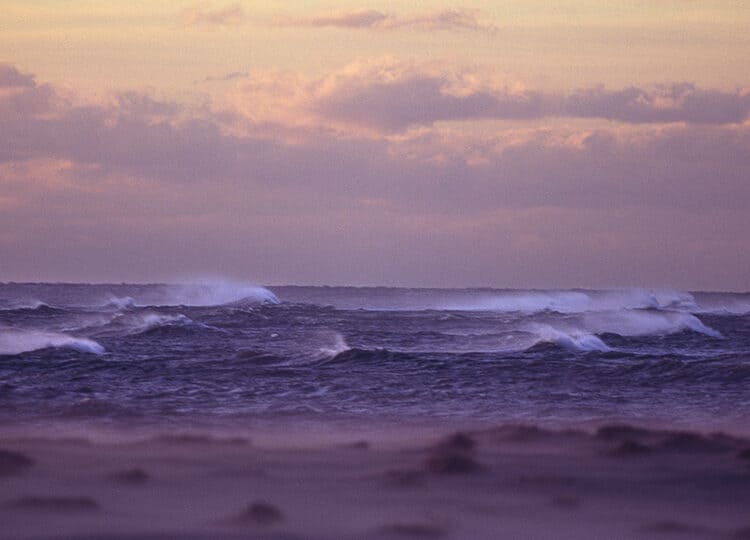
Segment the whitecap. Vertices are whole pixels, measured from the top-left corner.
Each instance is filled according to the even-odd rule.
[[[591,313],[583,316],[581,322],[585,330],[595,334],[610,333],[633,337],[651,335],[667,335],[689,330],[716,338],[722,338],[721,333],[706,325],[694,315],[689,313],[661,311],[630,310],[626,311]]]
[[[594,291],[508,291],[480,294],[458,301],[448,302],[441,308],[451,310],[460,310],[533,313],[551,311],[568,314],[629,309],[642,309],[691,311],[697,309],[694,297],[689,293],[670,290],[634,289]]]
[[[351,350],[351,347],[347,343],[344,337],[339,332],[334,332],[332,336],[332,344],[320,347],[320,351],[324,356],[329,357],[334,357],[344,352]]]
[[[597,336],[587,332],[579,330],[564,331],[548,325],[538,324],[532,326],[531,330],[538,338],[534,345],[541,343],[553,343],[562,347],[568,350],[580,352],[588,352],[592,351],[605,352],[613,350],[607,345]]]
[[[7,328],[9,329],[0,329],[0,355],[14,355],[49,348],[67,348],[87,353],[91,353],[99,355],[105,352],[105,348],[95,341],[85,338],[75,337],[67,334],[17,329]]]
[[[113,308],[119,310],[131,309],[136,307],[136,303],[135,299],[129,296],[123,297],[118,297],[112,296],[104,307],[107,308]]]
[[[167,286],[163,305],[206,306],[215,306],[236,303],[249,303],[260,304],[265,303],[276,304],[281,303],[274,293],[262,286],[241,282],[226,280],[206,280],[191,283]]]

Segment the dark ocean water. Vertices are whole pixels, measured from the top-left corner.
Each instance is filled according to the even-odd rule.
[[[106,425],[248,425],[255,422],[311,421],[373,423],[435,421],[483,423],[528,422],[559,425],[620,421],[750,433],[750,294],[694,293],[658,290],[564,291],[396,289],[388,288],[273,287],[268,289],[223,282],[192,285],[118,285],[0,284],[0,426],[73,422]]]

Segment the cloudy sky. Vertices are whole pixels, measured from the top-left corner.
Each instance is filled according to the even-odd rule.
[[[744,0],[506,0],[481,3],[387,0],[197,3],[174,1],[5,0],[0,15],[0,281],[172,281],[207,276],[225,276],[265,283],[439,286],[566,287],[640,286],[719,290],[750,290],[750,31],[750,8]]]

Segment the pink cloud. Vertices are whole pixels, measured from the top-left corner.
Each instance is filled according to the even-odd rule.
[[[725,91],[698,88],[691,84],[673,84],[617,90],[594,88],[565,93],[520,88],[479,72],[451,70],[440,66],[414,65],[387,58],[358,61],[318,79],[306,79],[295,74],[253,73],[238,85],[237,105],[248,117],[273,123],[322,126],[345,131],[401,132],[417,126],[430,126],[436,122],[492,119],[519,120],[549,117],[592,118],[635,124],[689,123],[694,124],[740,124],[750,116],[750,92],[745,90]]]

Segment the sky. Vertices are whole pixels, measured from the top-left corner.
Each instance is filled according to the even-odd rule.
[[[634,286],[700,290],[750,290],[750,70],[750,6],[744,0],[509,0],[478,3],[388,0],[261,2],[4,0],[0,15],[0,281],[159,282],[221,276],[267,284],[389,285],[439,287],[609,288]]]

